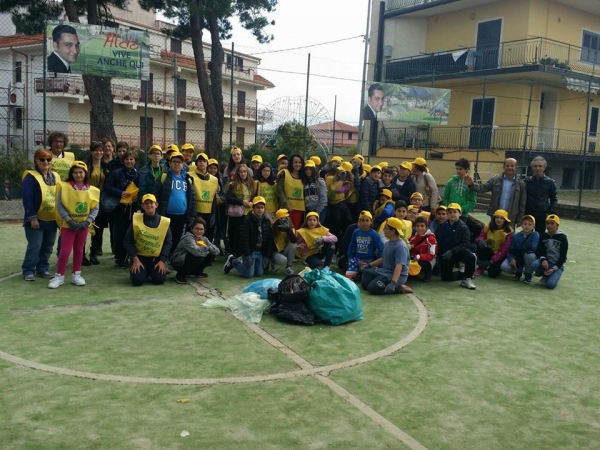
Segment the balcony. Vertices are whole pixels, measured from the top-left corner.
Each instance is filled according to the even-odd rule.
[[[56,97],[78,98],[82,101],[86,94],[82,78],[69,76],[46,78],[46,94]],[[116,84],[112,83],[111,88],[114,103],[124,105],[132,105],[132,110],[144,105],[145,97],[145,91],[138,87]],[[148,93],[148,107],[172,110],[174,106],[174,93],[153,90]],[[257,114],[256,108],[233,104],[233,117],[254,120],[258,115],[258,122],[263,121],[270,116],[268,111],[259,109]],[[178,111],[194,113],[204,113],[204,107],[200,97],[186,96],[178,96],[177,101]],[[35,78],[35,93],[41,94],[44,89],[44,78]],[[225,117],[230,116],[231,104],[224,102]]]
[[[539,71],[554,73],[564,76],[584,78],[592,77],[600,78],[600,52],[595,51],[544,38],[531,38],[523,40],[509,41],[495,45],[455,49],[424,55],[412,56],[390,61],[386,65],[385,82],[392,82],[437,78],[451,78],[456,75],[497,73],[498,69],[504,69],[508,72]]]
[[[545,152],[558,154],[579,155],[583,154],[586,145],[585,132],[561,129],[519,126],[501,127],[496,126],[492,127],[466,126],[453,127],[449,126],[436,126],[430,127],[426,125],[407,127],[382,127],[379,132],[378,141],[379,147],[396,148],[454,149],[491,150],[505,151],[507,150]],[[594,153],[596,146],[596,136],[589,136],[587,142],[587,153]]]

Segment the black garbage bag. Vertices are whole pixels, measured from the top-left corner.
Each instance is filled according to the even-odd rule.
[[[282,280],[279,285],[277,290],[270,288],[267,293],[271,304],[270,313],[282,321],[299,324],[314,325],[315,316],[306,306],[306,302],[310,293],[310,285],[301,277],[297,275],[290,275]]]

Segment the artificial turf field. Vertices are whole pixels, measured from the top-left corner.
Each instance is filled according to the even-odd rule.
[[[476,278],[477,290],[471,291],[435,278],[431,283],[411,282],[415,296],[363,296],[364,320],[337,327],[325,326],[301,327],[281,323],[266,314],[258,327],[247,326],[225,310],[202,307],[208,297],[233,295],[248,283],[234,271],[227,277],[221,271],[223,256],[208,270],[210,277],[182,287],[170,278],[164,286],[131,287],[126,271],[114,268],[109,251],[98,266],[82,268],[88,285],[80,288],[68,283],[56,290],[47,290],[47,280],[24,282],[19,272],[26,243],[20,224],[0,222],[3,252],[0,267],[0,448],[5,449],[108,449],[404,449],[600,449],[600,328],[597,287],[600,258],[600,225],[563,220],[561,227],[569,236],[569,263],[556,291],[516,282],[508,275],[492,280],[485,276]]]

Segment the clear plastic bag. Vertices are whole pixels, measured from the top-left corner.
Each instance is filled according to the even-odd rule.
[[[224,307],[230,309],[236,318],[248,322],[257,324],[260,323],[263,313],[269,305],[269,301],[261,299],[259,295],[254,293],[243,293],[224,300],[218,298],[208,299],[202,306],[209,307]]]
[[[268,278],[266,279],[262,279],[254,282],[245,287],[242,292],[245,293],[255,293],[259,295],[261,299],[268,299],[268,290],[271,288],[277,289],[282,279]]]

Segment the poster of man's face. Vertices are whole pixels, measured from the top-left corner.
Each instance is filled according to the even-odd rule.
[[[394,84],[373,82],[365,86],[366,96],[366,105],[363,110],[363,120],[373,120],[391,122],[400,122],[408,124],[421,124],[446,125],[448,121],[451,91],[447,89],[429,88],[418,86],[407,86]]]
[[[76,61],[80,52],[80,42],[75,28],[69,25],[57,25],[52,32],[52,47],[53,51],[49,55],[47,61],[47,71],[61,73],[71,73],[70,65]]]

